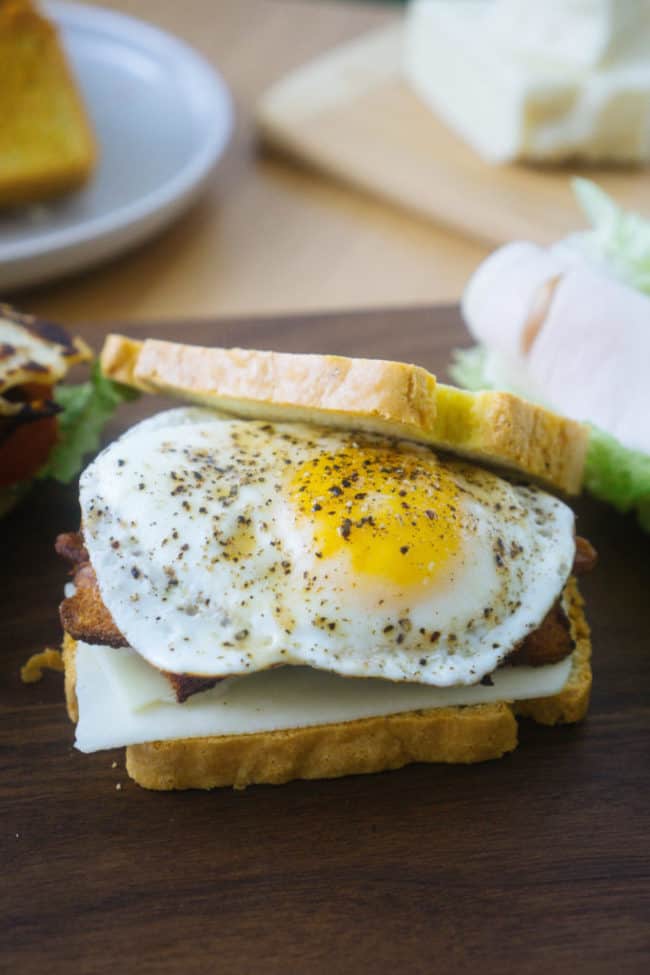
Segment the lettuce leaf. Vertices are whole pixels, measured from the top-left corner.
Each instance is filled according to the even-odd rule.
[[[448,371],[452,379],[459,385],[471,391],[477,391],[483,389],[490,388],[491,384],[487,382],[486,371],[486,365],[487,351],[480,344],[468,349],[457,349],[452,352],[453,359]]]
[[[578,251],[591,262],[604,267],[618,279],[645,294],[650,295],[650,221],[636,214],[623,210],[596,184],[584,178],[574,178],[572,182],[573,189],[582,208],[594,229],[572,235],[561,243]]]
[[[590,492],[601,499],[609,502],[622,512],[636,510],[641,526],[650,533],[650,455],[624,447],[612,436],[597,428],[591,426],[590,437],[585,472],[585,485]]]
[[[585,487],[596,497],[611,504],[621,512],[635,511],[643,530],[650,532],[650,455],[626,447],[609,434],[590,424],[590,435],[585,470]],[[451,376],[458,384],[473,391],[494,388],[486,369],[488,354],[486,349],[480,345],[469,349],[455,350],[453,362],[449,370]],[[507,391],[516,392],[511,386]]]
[[[105,424],[120,404],[138,398],[138,392],[104,377],[99,369],[99,361],[94,361],[90,380],[77,385],[60,384],[55,391],[55,400],[63,409],[58,418],[59,422],[60,439],[52,451],[46,465],[39,473],[39,478],[52,478],[63,483],[69,483],[81,469],[85,455],[99,449],[101,432]]]

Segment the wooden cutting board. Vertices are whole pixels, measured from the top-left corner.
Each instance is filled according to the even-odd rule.
[[[275,84],[260,100],[256,117],[264,140],[270,146],[407,209],[424,218],[443,224],[495,246],[517,238],[549,243],[586,224],[568,184],[577,167],[489,166],[425,106],[401,78],[402,21],[334,50]],[[594,179],[626,207],[650,214],[650,172],[646,169],[603,169],[594,167],[580,173]]]
[[[0,700],[0,865],[1,969],[27,975],[116,972],[251,975],[466,972],[599,973],[643,971],[650,952],[650,896],[648,771],[650,678],[648,540],[633,522],[586,498],[578,504],[579,528],[600,550],[600,567],[583,582],[594,637],[595,681],[590,718],[579,727],[544,728],[522,721],[518,751],[500,761],[474,766],[412,766],[396,772],[234,791],[155,793],[142,790],[125,776],[122,750],[83,755],[73,750],[73,730],[65,715],[61,674],[48,673],[40,684],[22,685],[18,668],[33,651],[60,639],[57,608],[66,574],[52,547],[56,532],[78,526],[76,488],[44,483],[2,526],[2,620]],[[300,318],[119,327],[136,338],[149,334],[188,341],[407,359],[443,374],[452,346],[468,343],[455,309],[438,309]],[[109,438],[170,401],[146,397],[121,409],[106,434]],[[97,349],[107,329],[88,326],[82,333]]]

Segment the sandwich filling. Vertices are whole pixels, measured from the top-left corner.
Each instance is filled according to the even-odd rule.
[[[258,716],[290,692],[312,700],[309,715],[324,714],[318,700],[351,699],[364,717],[381,699],[381,712],[557,693],[569,675],[572,640],[561,597],[577,556],[573,514],[566,505],[533,486],[511,484],[470,464],[440,457],[427,447],[376,436],[302,424],[240,420],[197,408],[174,410],[141,423],[105,450],[83,474],[80,486],[83,536],[61,536],[58,549],[76,563],[76,592],[61,605],[65,631],[81,641],[77,654],[82,727],[84,695],[98,708],[96,687],[117,686],[128,713],[201,713],[205,708],[233,714],[232,697]],[[127,689],[131,680],[150,689],[135,710]],[[178,735],[148,726],[143,741]],[[336,704],[328,720],[352,720],[354,713],[339,717]]]
[[[65,330],[53,323],[38,321],[31,316],[20,314],[8,306],[0,304],[0,490],[5,487],[29,480],[43,465],[57,439],[58,431],[57,415],[62,409],[53,399],[54,386],[74,364],[90,359],[90,351],[80,339],[72,339]]]
[[[492,675],[490,683],[440,688],[430,685],[370,679],[351,679],[303,666],[275,668],[244,677],[232,677],[180,704],[175,701],[173,691],[159,673],[130,648],[115,649],[78,643],[76,650],[76,693],[79,715],[76,731],[76,747],[85,752],[152,741],[245,734],[333,724],[420,710],[547,697],[558,693],[565,686],[572,668],[572,657],[539,668],[503,666]]]

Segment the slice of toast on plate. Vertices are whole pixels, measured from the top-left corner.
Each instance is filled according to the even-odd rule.
[[[0,207],[10,207],[39,202],[79,187],[89,178],[96,162],[97,147],[83,100],[61,44],[56,27],[38,12],[31,0],[1,0],[0,5]]]

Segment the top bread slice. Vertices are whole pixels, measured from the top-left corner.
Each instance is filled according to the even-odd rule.
[[[92,171],[96,156],[96,145],[80,95],[53,25],[37,12],[30,0],[0,0],[0,206],[15,206],[42,200],[80,186]]]
[[[279,421],[301,421],[353,430],[358,429],[406,439],[457,453],[481,463],[512,470],[568,494],[577,494],[581,488],[588,437],[587,427],[505,392],[488,391],[473,393],[438,383],[434,376],[419,366],[395,362],[324,355],[304,355],[240,349],[208,348],[150,339],[140,342],[114,333],[107,338],[101,354],[101,369],[109,378],[144,391],[169,394],[240,416]]]

